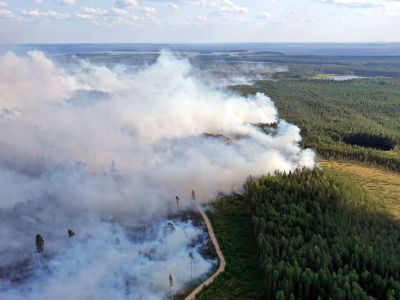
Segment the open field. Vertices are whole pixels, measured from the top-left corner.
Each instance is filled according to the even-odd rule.
[[[364,165],[354,163],[346,162],[322,160],[319,164],[323,167],[332,170],[339,175],[347,178],[353,181],[359,187],[365,191],[368,195],[372,197],[372,200],[388,208],[388,212],[396,219],[400,219],[400,198],[399,194],[400,190],[400,175],[392,172]]]
[[[312,77],[312,79],[317,80],[332,80],[332,76],[338,75],[336,74],[331,74],[319,73],[321,74],[317,74]]]

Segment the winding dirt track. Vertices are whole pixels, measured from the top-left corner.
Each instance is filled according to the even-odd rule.
[[[216,250],[217,255],[219,259],[219,266],[216,272],[209,277],[203,282],[194,289],[185,299],[186,300],[192,300],[196,299],[196,295],[201,292],[204,288],[213,282],[218,275],[224,271],[226,266],[226,262],[222,252],[219,245],[211,224],[210,220],[209,219],[200,205],[198,205],[198,208],[201,215],[207,227],[208,233],[214,246]]]

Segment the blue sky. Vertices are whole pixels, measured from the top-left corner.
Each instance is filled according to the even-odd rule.
[[[33,42],[56,43],[81,42],[359,42],[400,41],[400,0],[0,0],[0,43],[28,43]]]

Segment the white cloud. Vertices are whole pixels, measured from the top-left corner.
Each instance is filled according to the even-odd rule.
[[[369,10],[359,10],[361,11],[357,11],[356,14],[356,15],[363,16],[368,16],[372,15],[372,12]]]
[[[195,19],[195,24],[201,26],[207,23],[208,23],[208,17],[203,15],[195,15],[194,21]]]
[[[256,15],[257,18],[262,19],[271,19],[272,17],[272,15],[271,14],[267,12],[262,12],[264,13],[258,13],[260,14]]]
[[[112,14],[110,16],[111,18],[114,17],[114,23],[118,24],[122,23],[130,25],[135,25],[137,20],[151,20],[149,19],[155,20],[154,17],[157,11],[154,7],[146,7],[140,6],[137,0],[116,0],[115,3],[116,6],[111,9]]]
[[[103,15],[107,14],[108,11],[106,9],[91,7],[83,7],[82,10],[83,13],[86,14],[97,16]]]
[[[386,5],[383,9],[383,15],[387,16],[388,17],[400,17],[400,2],[398,3],[394,3],[390,5]]]
[[[385,7],[393,5],[399,4],[399,0],[313,0],[315,1],[337,5],[351,7],[364,7],[362,8],[371,7]]]
[[[400,0],[313,0],[319,2],[331,4],[355,9],[359,9],[355,14],[362,16],[368,16],[372,15],[372,10],[377,10],[385,16],[390,17],[400,17]]]
[[[7,2],[3,1],[0,0],[0,7],[4,7],[8,5]]]
[[[45,12],[45,16],[47,13],[47,17],[50,17],[61,20],[67,19],[71,16],[67,13],[62,13],[54,11],[49,10]]]
[[[117,6],[124,7],[134,6],[138,6],[138,4],[137,0],[118,0],[115,2]]]
[[[176,11],[180,9],[178,5],[174,3],[169,2],[168,5],[171,9],[176,10]]]
[[[394,18],[400,17],[400,11],[388,11],[384,12],[385,15],[389,17],[396,17]]]
[[[129,12],[125,9],[123,9],[114,7],[110,10],[116,15],[121,16],[129,16]]]
[[[74,15],[81,19],[86,20],[93,20],[97,17],[95,15],[84,13],[77,13]]]
[[[139,20],[139,17],[135,14],[125,9],[114,7],[113,7],[110,12],[108,16],[107,23],[108,21],[108,26],[119,24],[135,25],[137,20]]]
[[[81,19],[86,20],[92,20],[92,23],[99,25],[98,21],[96,21],[96,19],[107,16],[109,15],[109,11],[105,9],[93,7],[82,7],[81,11],[75,14],[75,16]]]
[[[22,13],[24,15],[33,17],[37,17],[41,14],[40,13],[37,9],[31,9],[29,10],[23,10]]]
[[[243,6],[240,6],[229,0],[224,0],[222,1],[216,6],[218,6],[220,11],[223,12],[244,13],[248,13],[248,11],[247,7]]]
[[[113,6],[109,10],[101,8],[93,7],[83,7],[79,12],[75,13],[75,16],[80,19],[89,21],[93,24],[98,25],[104,25],[110,27],[114,25],[121,24],[133,25],[137,24],[137,20],[155,20],[155,16],[158,11],[153,7],[141,7],[139,6],[135,7],[127,6],[123,7],[119,6]]]
[[[3,9],[0,9],[0,18],[13,18],[14,16],[14,15],[11,11]]]
[[[24,9],[23,11],[22,9],[22,15],[37,18],[41,18],[39,17],[48,18],[52,18],[60,20],[64,20],[69,18],[71,16],[67,13],[63,13],[50,10],[45,11],[41,11],[37,9],[27,9],[29,10]]]
[[[144,13],[148,16],[152,16],[156,14],[156,9],[153,7],[140,7],[139,10],[140,11]]]
[[[189,1],[198,5],[202,5],[210,8],[220,13],[248,13],[248,8],[244,6],[241,6],[237,4],[230,0],[189,0]]]
[[[76,5],[76,0],[56,0],[56,2],[64,5]]]

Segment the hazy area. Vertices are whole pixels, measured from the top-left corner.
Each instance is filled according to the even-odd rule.
[[[277,170],[289,171],[302,166],[314,167],[314,151],[301,149],[299,128],[280,119],[272,100],[262,93],[247,98],[223,89],[227,84],[248,82],[270,76],[276,72],[286,72],[287,68],[274,64],[247,64],[243,62],[233,65],[219,62],[193,67],[187,59],[165,52],[153,56],[115,58],[113,54],[85,54],[77,46],[76,54],[57,55],[35,51],[21,53],[7,52],[0,57],[0,131],[0,182],[5,188],[1,190],[0,249],[0,299],[56,299],[68,294],[69,299],[93,298],[100,299],[163,299],[169,292],[168,275],[174,274],[174,291],[178,291],[191,281],[189,251],[194,252],[193,277],[199,278],[207,274],[216,262],[202,256],[200,249],[208,241],[201,228],[188,221],[171,220],[167,217],[176,212],[176,195],[181,196],[180,210],[191,210],[190,191],[195,190],[198,201],[207,202],[219,194],[242,190],[243,183],[249,175],[256,176]],[[45,255],[35,253],[35,235],[41,233],[45,241]],[[254,124],[277,124],[266,133]],[[214,85],[209,79],[220,76],[222,82]],[[77,235],[68,239],[67,231],[71,227]],[[127,63],[132,58],[138,63]]]
[[[243,300],[400,299],[400,30],[400,0],[101,0],[0,0],[0,300]]]
[[[212,248],[191,200],[191,192],[195,189],[197,203],[208,204],[217,198],[244,192],[243,185],[247,178],[305,167],[315,168],[315,148],[322,155],[331,155],[381,164],[394,171],[398,170],[398,136],[397,91],[399,72],[398,45],[235,44],[225,45],[28,45],[3,48],[0,58],[0,183],[4,188],[0,190],[0,299],[56,299],[68,294],[69,299],[166,299],[169,294],[169,274],[174,276],[173,294],[204,278],[217,267],[218,261],[209,253]],[[305,186],[300,180],[317,179],[328,195],[336,183],[330,181],[324,186],[325,174],[306,172],[306,178],[297,172],[300,190]],[[36,253],[35,236],[39,233],[44,239],[44,253]],[[272,199],[262,189],[260,199]],[[68,237],[68,229],[72,229],[76,235]],[[277,180],[285,181],[285,175],[280,174]],[[351,56],[354,51],[360,51],[360,56]],[[243,225],[230,220],[239,228]]]

